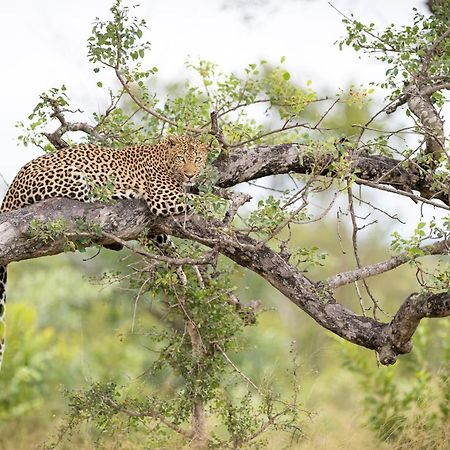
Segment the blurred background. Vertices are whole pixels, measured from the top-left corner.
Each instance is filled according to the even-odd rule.
[[[403,357],[394,367],[378,368],[374,354],[333,337],[257,276],[244,270],[235,281],[242,300],[261,300],[264,310],[257,324],[245,329],[245,350],[234,357],[235,364],[255,382],[271,382],[283,393],[289,395],[289,376],[294,352],[300,365],[297,375],[301,386],[302,403],[311,416],[305,415],[303,426],[305,437],[293,442],[276,433],[271,436],[272,448],[338,449],[404,448],[398,435],[406,433],[410,448],[445,448],[445,413],[448,421],[449,323],[445,321],[423,322],[416,336],[414,353]],[[29,449],[55,435],[66,404],[63,390],[115,377],[119,383],[132,383],[139,378],[154,356],[140,332],[150,326],[162,326],[153,308],[153,299],[143,297],[136,306],[134,293],[106,283],[103,272],[126,270],[130,256],[102,250],[94,259],[95,249],[84,254],[62,255],[9,265],[8,316],[8,348],[0,381],[0,449]],[[247,64],[264,59],[276,65],[283,56],[293,79],[312,80],[314,90],[322,94],[335,93],[353,84],[382,81],[386,68],[347,49],[340,51],[334,43],[345,33],[337,8],[346,14],[353,12],[362,22],[375,22],[380,29],[391,23],[410,24],[414,7],[425,14],[428,10],[425,1],[366,1],[336,0],[330,3],[322,0],[240,0],[142,1],[136,14],[147,20],[152,51],[147,57],[149,66],[158,66],[159,92],[188,77],[184,62],[200,58],[216,62],[223,71],[242,71]],[[86,53],[86,43],[95,17],[106,17],[112,1],[22,0],[0,4],[0,39],[4,64],[0,73],[2,88],[0,168],[0,199],[20,166],[41,153],[40,149],[18,147],[16,124],[30,114],[42,91],[65,83],[75,106],[82,109],[84,119],[89,121],[92,113],[103,110],[108,101],[105,91],[98,89]],[[367,263],[388,258],[386,244],[393,229],[408,234],[424,213],[428,217],[443,215],[431,207],[423,208],[407,199],[401,202],[388,195],[369,194],[403,222],[377,216],[378,224],[363,234],[361,258]],[[327,266],[311,269],[308,275],[317,280],[353,266],[350,242],[337,226],[335,210],[328,220],[302,229],[297,239],[306,247],[315,246],[328,253]],[[404,267],[368,282],[387,315],[397,310],[401,300],[418,288],[414,269]],[[376,91],[368,111],[350,107],[337,111],[332,119],[342,130],[381,106],[385,94]],[[94,448],[94,433],[88,427],[65,448]],[[357,312],[360,308],[353,286],[339,290],[337,298]],[[257,198],[262,193],[246,186]]]

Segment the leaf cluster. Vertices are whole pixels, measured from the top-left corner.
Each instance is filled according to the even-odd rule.
[[[446,80],[450,71],[450,39],[438,40],[445,33],[449,25],[448,13],[444,9],[439,13],[428,16],[423,15],[414,8],[415,12],[412,25],[407,25],[399,27],[392,24],[382,31],[377,31],[375,23],[365,24],[358,20],[352,15],[341,20],[346,25],[347,36],[339,42],[339,47],[350,46],[356,51],[371,55],[383,63],[387,63],[386,78],[379,86],[391,91],[389,98],[393,100],[399,97],[402,93],[404,84],[408,85],[413,80],[431,85],[437,80]],[[437,106],[442,106],[443,98],[442,93],[434,93],[433,100]],[[437,40],[439,44],[435,52],[429,52]],[[427,75],[428,81],[423,77]]]

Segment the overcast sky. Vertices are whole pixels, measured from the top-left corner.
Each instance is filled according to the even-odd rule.
[[[311,79],[316,90],[327,87],[335,91],[340,87],[345,88],[350,82],[365,83],[371,80],[381,80],[386,68],[349,50],[341,52],[334,43],[344,32],[340,15],[324,0],[141,0],[137,13],[148,21],[149,29],[146,38],[152,42],[152,50],[147,59],[149,66],[157,66],[162,83],[186,78],[184,63],[188,57],[208,59],[216,62],[225,70],[236,71],[250,63],[264,59],[277,64],[283,55],[294,80]],[[17,171],[25,162],[40,154],[40,150],[17,147],[17,122],[25,119],[37,102],[40,92],[66,83],[74,105],[90,112],[99,110],[104,106],[105,98],[95,84],[96,80],[86,57],[86,43],[95,17],[107,18],[111,0],[17,0],[13,1],[3,0],[0,5],[0,35],[2,62],[0,73],[2,104],[0,111],[0,173],[9,183]],[[363,21],[377,23],[381,29],[389,23],[406,24],[411,20],[413,6],[425,12],[424,1],[412,0],[333,0],[332,5],[346,13],[352,12]],[[5,191],[0,178],[0,196]]]

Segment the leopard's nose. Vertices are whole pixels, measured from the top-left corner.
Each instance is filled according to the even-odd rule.
[[[194,166],[193,168],[192,165],[185,165],[183,170],[184,176],[186,180],[190,181],[194,179],[197,173]]]

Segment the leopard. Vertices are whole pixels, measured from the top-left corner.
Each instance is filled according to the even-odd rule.
[[[109,185],[110,199],[144,199],[152,215],[161,216],[179,215],[189,211],[189,206],[187,201],[186,186],[191,184],[205,167],[208,155],[208,146],[197,138],[189,135],[171,136],[157,143],[132,146],[119,149],[89,143],[70,146],[50,152],[30,161],[20,169],[7,191],[0,208],[0,214],[20,208],[51,198],[69,198],[84,202],[93,202],[96,198],[94,194],[95,188]],[[0,266],[0,369],[2,364],[5,347],[5,316],[7,273],[7,266]],[[121,249],[112,245],[111,249]]]

